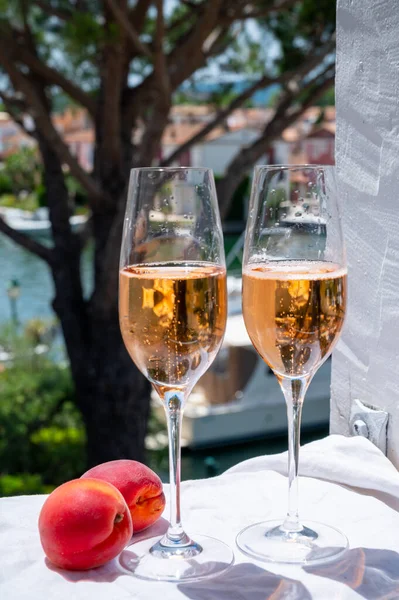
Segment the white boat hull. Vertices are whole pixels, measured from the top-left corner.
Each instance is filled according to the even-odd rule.
[[[22,233],[33,236],[42,236],[51,234],[51,222],[47,217],[48,213],[47,209],[41,209],[34,215],[18,209],[3,209],[0,211],[0,215],[10,227]],[[69,218],[72,231],[76,233],[82,230],[88,219],[88,215],[76,215]]]
[[[282,392],[276,378],[257,354],[249,340],[241,313],[229,317],[223,349],[209,371],[195,387],[188,401],[185,409],[182,427],[182,444],[191,448],[203,447],[234,443],[245,440],[281,434],[287,431],[286,407]],[[306,395],[304,406],[302,424],[303,428],[314,428],[328,425],[330,409],[330,361],[327,361],[316,373]],[[158,404],[160,416],[163,412],[162,407]],[[240,376],[246,372],[245,381]],[[226,360],[226,352],[230,357]]]
[[[286,405],[281,391],[274,375],[264,375],[265,365],[259,359],[259,367],[244,392],[242,398],[224,405],[203,407],[199,410],[188,406],[183,419],[182,433],[183,445],[190,447],[213,446],[268,436],[274,436],[286,432],[287,426]],[[314,428],[327,425],[329,421],[330,387],[330,366],[328,362],[319,370],[310,386],[305,400],[302,424],[302,428]]]

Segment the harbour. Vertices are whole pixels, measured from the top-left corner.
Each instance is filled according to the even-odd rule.
[[[246,409],[237,414],[238,401],[245,392],[245,383],[249,384],[249,392],[252,400],[254,382],[244,381],[239,382],[244,389],[232,390],[237,399],[222,405],[211,405],[207,410],[194,404],[187,408],[184,424],[186,432],[191,428],[199,438],[192,443],[185,443],[182,456],[182,479],[195,479],[219,474],[239,462],[255,456],[285,451],[287,446],[284,399],[273,376],[269,374],[264,392],[264,406],[262,400],[262,379],[257,382],[257,402],[251,417]],[[2,289],[0,295],[0,329],[11,319],[10,300],[7,294],[7,286],[11,279],[19,283],[19,295],[16,306],[18,321],[22,324],[37,318],[45,320],[55,318],[51,306],[53,291],[52,281],[46,265],[37,258],[15,244],[4,236],[0,236],[0,271],[2,275]],[[327,433],[330,366],[329,360],[322,368],[309,390],[309,396],[304,406],[302,443],[323,437]],[[82,278],[86,296],[90,294],[92,287],[91,258],[92,247],[89,243],[82,255]],[[226,255],[232,248],[239,254],[238,234],[225,234]],[[273,423],[265,424],[270,417],[270,408],[266,407],[270,396],[270,387],[273,387],[274,416],[279,424],[276,429]],[[236,292],[232,294],[230,312],[236,320],[241,307]],[[236,337],[244,338],[242,322],[240,328],[241,333],[230,327],[226,337],[231,348]],[[215,433],[210,437],[204,434],[213,430],[205,424],[212,419],[220,431],[220,440]],[[62,339],[59,335],[55,341],[57,356],[64,358]],[[239,261],[231,255],[230,260],[231,273],[238,274]],[[168,480],[167,460],[161,463],[162,479]],[[248,341],[241,339],[237,346],[248,346]],[[220,369],[216,361],[214,372],[217,379]],[[258,370],[266,371],[267,367],[258,364]],[[252,436],[250,432],[254,423],[257,427]],[[41,241],[49,242],[49,237],[42,237]],[[219,417],[224,411],[227,418]],[[162,407],[158,412],[162,416]]]

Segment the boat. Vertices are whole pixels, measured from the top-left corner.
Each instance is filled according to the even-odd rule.
[[[322,232],[325,236],[326,228],[326,219],[319,214],[319,206],[313,206],[310,201],[307,203],[292,204],[291,202],[284,202],[280,208],[284,211],[279,220],[279,227],[287,228],[285,227],[300,229],[304,231],[313,231],[315,227],[319,227]]]
[[[22,233],[33,236],[35,235],[42,236],[51,234],[51,224],[48,212],[48,208],[44,207],[40,208],[33,212],[23,210],[15,208],[3,208],[0,208],[0,215],[9,226]],[[69,220],[73,232],[78,233],[83,229],[88,220],[88,215],[72,215]]]
[[[215,361],[195,386],[186,404],[182,426],[182,446],[193,449],[233,444],[268,436],[277,436],[287,432],[287,420],[285,400],[276,378],[273,373],[256,352],[246,331],[241,308],[241,277],[228,277],[229,311],[225,336],[222,347]],[[310,385],[304,405],[302,429],[314,429],[328,425],[330,413],[330,359],[317,371]],[[162,406],[156,393],[153,392],[154,407],[159,417],[164,418]],[[164,435],[161,440],[167,441]]]

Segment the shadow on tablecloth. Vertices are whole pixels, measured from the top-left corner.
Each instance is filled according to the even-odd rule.
[[[180,592],[191,600],[242,600],[246,598],[257,600],[311,600],[311,596],[308,590],[300,581],[277,575],[250,563],[243,563],[233,566],[221,576],[200,582],[176,585]],[[59,569],[54,566],[46,559],[47,567],[61,574],[68,582],[75,583],[86,581],[92,581],[98,583],[115,581],[119,576],[127,574],[120,567],[117,561],[112,561],[103,567],[87,571],[80,571],[72,572]]]
[[[391,550],[364,548],[359,547],[350,550],[338,561],[322,566],[304,569],[309,573],[343,583],[355,591],[366,600],[384,600],[399,599],[399,554]]]
[[[311,596],[304,584],[299,581],[278,575],[250,563],[243,563],[232,566],[224,575],[197,583],[178,584],[178,589],[191,600],[242,600],[246,598],[253,600],[266,600],[270,599],[277,600],[311,600]]]

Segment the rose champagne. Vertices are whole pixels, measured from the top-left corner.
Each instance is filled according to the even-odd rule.
[[[160,395],[171,389],[185,390],[187,394],[212,362],[221,344],[224,335],[227,311],[226,270],[222,267],[207,263],[163,263],[162,265],[152,264],[126,267],[120,271],[119,297],[120,307],[120,322],[123,339],[130,355],[138,367],[154,385]]]
[[[272,263],[253,263],[248,265],[243,274],[243,309],[246,328],[253,344],[260,355],[276,374],[293,378],[312,374],[328,356],[336,342],[344,321],[346,298],[346,269],[327,262],[297,261],[276,261]]]

